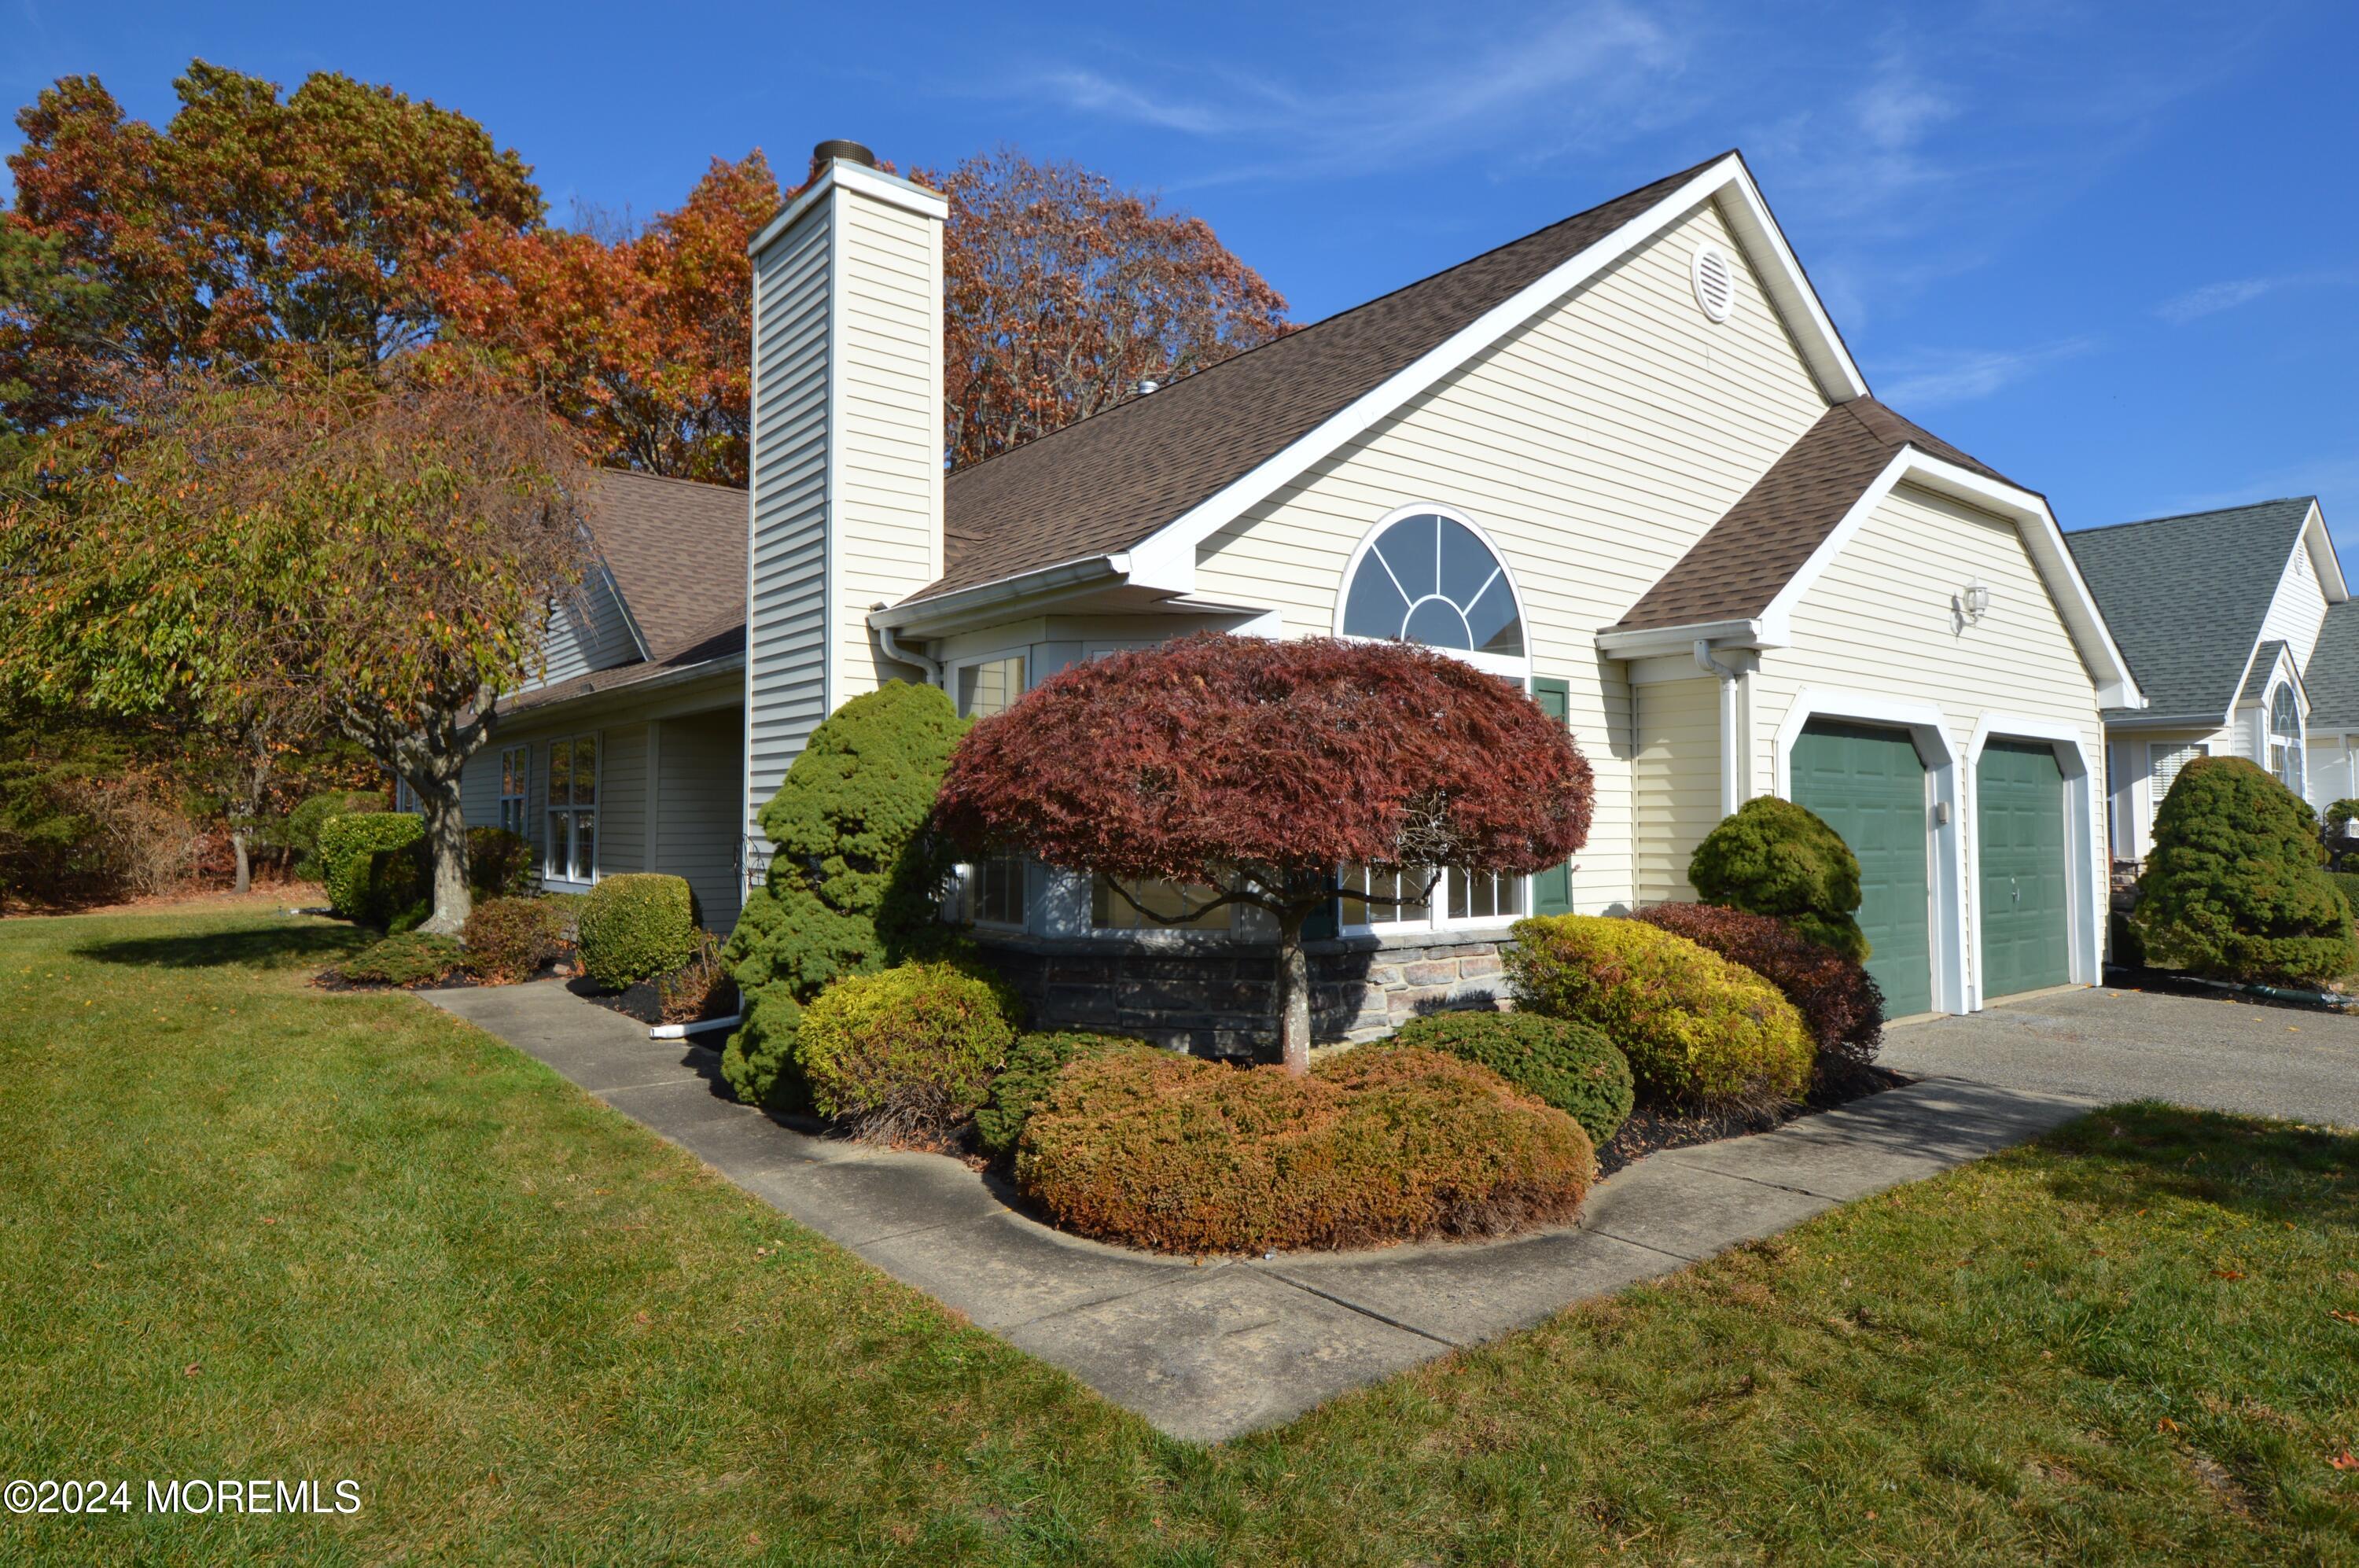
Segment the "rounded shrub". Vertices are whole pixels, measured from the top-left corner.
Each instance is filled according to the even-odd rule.
[[[1858,860],[1833,828],[1802,806],[1774,797],[1758,797],[1745,803],[1709,832],[1691,855],[1688,878],[1704,902],[1779,918],[1807,938],[1861,963],[1870,956],[1869,945],[1855,919],[1862,895]]]
[[[1596,1147],[1609,1143],[1631,1113],[1635,1084],[1627,1057],[1602,1031],[1581,1022],[1527,1013],[1457,1010],[1410,1020],[1393,1036],[1393,1044],[1435,1050],[1490,1068],[1521,1091],[1574,1117]]]
[[[1799,1011],[1817,1050],[1816,1078],[1821,1085],[1837,1086],[1854,1082],[1873,1062],[1882,1039],[1884,1002],[1880,988],[1861,964],[1806,938],[1782,920],[1738,909],[1690,903],[1669,903],[1640,911],[1637,919],[1703,946],[1771,982]]]
[[[1566,915],[1517,921],[1506,964],[1518,1006],[1527,1011],[1583,1022],[1602,1030],[1624,1050],[1640,1087],[1669,1102],[1693,1106],[1739,1106],[1797,1099],[1810,1083],[1814,1054],[1811,1038],[1795,1007],[1768,981],[1685,938],[1636,920]]]
[[[918,963],[839,980],[800,1010],[795,1056],[820,1113],[850,1120],[863,1136],[939,1138],[971,1116],[982,1105],[1016,1039],[1021,1003],[1005,984],[954,963]]]
[[[986,1156],[995,1159],[1012,1154],[1038,1100],[1061,1072],[1072,1062],[1114,1051],[1155,1049],[1142,1040],[1086,1032],[1046,1031],[1020,1034],[1009,1048],[1006,1063],[993,1082],[988,1099],[974,1114],[979,1144]]]
[[[467,875],[471,894],[474,898],[517,898],[530,894],[534,886],[533,848],[528,840],[510,831],[495,826],[478,826],[467,830]]]
[[[290,810],[270,835],[273,843],[294,853],[293,875],[308,879],[321,879],[325,870],[319,857],[319,833],[330,817],[379,813],[388,810],[382,791],[334,790],[310,794]]]
[[[1238,1068],[1169,1051],[1110,1051],[1074,1062],[1058,1075],[1032,1115],[1016,1153],[1016,1185],[1066,1229],[1106,1240],[1188,1256],[1386,1245],[1427,1237],[1500,1235],[1571,1216],[1595,1177],[1594,1150],[1573,1118],[1521,1094],[1492,1070],[1434,1051],[1377,1043],[1339,1053],[1298,1078],[1277,1067]]]
[[[2345,975],[2359,965],[2351,909],[2323,869],[2315,818],[2310,806],[2252,761],[2234,757],[2198,757],[2182,768],[2155,816],[2153,838],[2132,919],[2151,964],[2238,981],[2320,982]]]
[[[386,928],[429,897],[430,886],[423,819],[410,813],[372,812],[330,817],[318,831],[318,855],[332,909],[339,916],[360,922]]]
[[[577,942],[583,973],[598,985],[616,991],[680,967],[694,956],[699,919],[693,892],[685,878],[664,874],[635,873],[603,877],[589,894],[578,918]]]
[[[744,1021],[724,1046],[723,1073],[743,1101],[788,1110],[803,1109],[803,1089],[792,1058],[804,1005],[842,975],[873,973],[908,959],[942,956],[955,946],[952,935],[938,920],[939,902],[955,864],[951,848],[929,829],[936,796],[958,740],[968,727],[940,689],[893,681],[844,703],[816,729],[757,819],[774,847],[765,883],[748,897],[723,953],[742,992]]]
[[[346,982],[398,986],[429,985],[446,978],[462,969],[465,956],[457,942],[448,936],[410,931],[386,937],[339,965],[337,972]]]
[[[526,898],[490,898],[473,905],[462,932],[467,970],[478,979],[495,984],[509,984],[532,978],[559,951],[563,919],[559,910],[541,899]]]

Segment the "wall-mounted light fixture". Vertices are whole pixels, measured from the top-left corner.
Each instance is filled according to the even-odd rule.
[[[1963,625],[1975,625],[1988,610],[1991,601],[1991,589],[1976,581],[1971,582],[1953,597],[1953,609]]]

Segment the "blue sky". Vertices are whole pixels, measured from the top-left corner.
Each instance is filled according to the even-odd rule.
[[[2359,549],[2359,205],[2351,199],[2359,7],[2325,4],[1647,5],[1216,5],[1014,9],[882,5],[766,7],[743,15],[596,4],[444,6],[97,5],[0,0],[0,94],[19,104],[60,73],[96,72],[136,115],[168,116],[171,79],[193,55],[295,84],[310,70],[337,69],[466,111],[531,162],[559,213],[577,199],[644,215],[676,202],[710,158],[763,147],[786,173],[824,136],[854,136],[904,166],[945,163],[997,141],[1085,164],[1201,214],[1311,321],[1734,145],[1740,147],[1880,397],[2052,500],[2068,528],[2285,494],[2319,493],[2343,550]]]

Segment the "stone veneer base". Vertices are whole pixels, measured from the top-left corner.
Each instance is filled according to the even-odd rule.
[[[1268,1055],[1272,1050],[1276,957],[1274,947],[1223,940],[1157,941],[1117,937],[1049,938],[978,933],[985,956],[1025,997],[1031,1028],[1088,1029],[1133,1036],[1163,1046],[1222,1058]],[[1506,932],[1495,931],[1454,936],[1346,938],[1306,943],[1311,975],[1313,1040],[1320,1045],[1382,1038],[1410,1018],[1439,1011],[1496,1007],[1506,996],[1501,956]]]

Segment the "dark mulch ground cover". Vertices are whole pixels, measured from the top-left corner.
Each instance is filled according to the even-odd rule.
[[[619,992],[604,989],[584,976],[576,976],[568,981],[568,989],[575,996],[652,1026],[669,1023],[693,1023],[728,1018],[739,1012],[740,1001],[734,982],[726,980],[714,986],[705,998],[702,1006],[690,1017],[665,1017],[658,979],[645,980]]]
[[[1914,1082],[1906,1076],[1880,1066],[1860,1068],[1842,1080],[1821,1084],[1801,1103],[1762,1107],[1745,1107],[1710,1114],[1681,1114],[1667,1107],[1638,1104],[1615,1137],[1597,1153],[1600,1177],[1609,1175],[1648,1154],[1767,1131],[1803,1116],[1827,1110]]]

